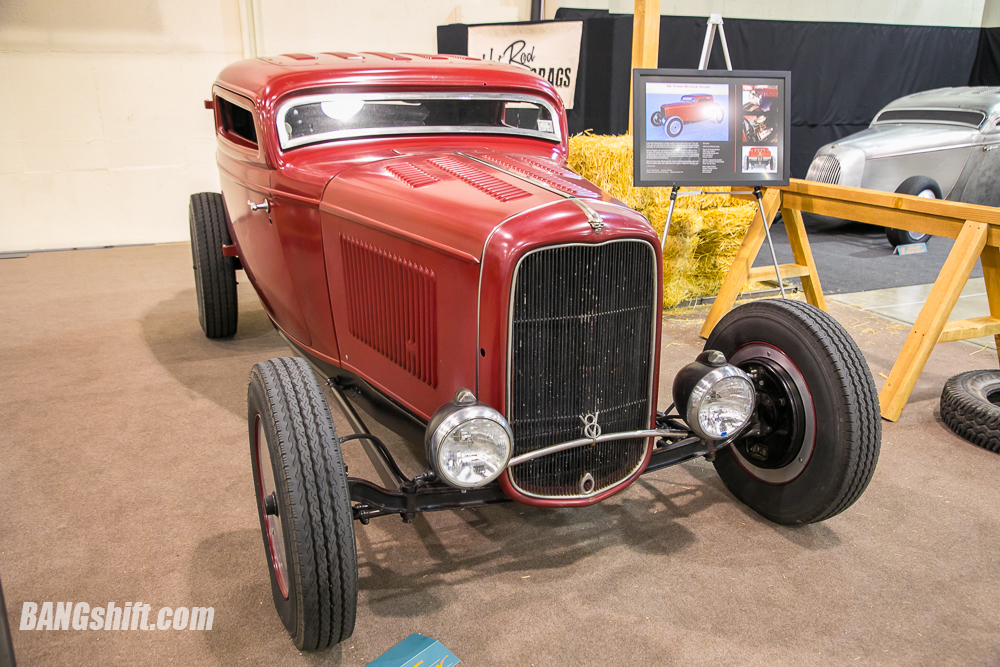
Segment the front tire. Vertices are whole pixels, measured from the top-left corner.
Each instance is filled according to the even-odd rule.
[[[930,199],[942,199],[940,187],[935,180],[924,176],[913,176],[903,181],[895,192],[901,194],[907,194]],[[927,243],[932,237],[932,235],[885,227],[886,238],[893,247],[916,243]]]
[[[684,127],[684,121],[675,116],[666,120],[665,131],[668,136],[672,138],[680,135]]]
[[[732,363],[752,374],[758,392],[756,412],[765,430],[762,436],[742,438],[719,451],[714,464],[725,485],[740,500],[765,517],[779,524],[803,524],[825,520],[845,510],[859,498],[871,479],[879,455],[881,428],[877,392],[866,362],[850,335],[831,316],[808,304],[787,300],[765,300],[737,307],[721,320],[711,334],[704,349],[721,350]]]
[[[352,512],[346,472],[329,408],[316,377],[303,359],[278,357],[253,366],[248,391],[248,421],[252,464],[259,517],[271,582],[273,603],[298,650],[306,651],[323,650],[348,638],[353,634],[357,602],[357,561]]]
[[[236,333],[238,320],[238,308],[236,270],[232,258],[223,255],[222,246],[231,244],[222,196],[218,193],[207,192],[191,195],[189,203],[189,225],[196,292],[200,324],[206,337],[213,339],[229,337]]]
[[[651,116],[650,121],[653,126],[658,127],[662,126],[665,121],[662,111],[655,111]]]

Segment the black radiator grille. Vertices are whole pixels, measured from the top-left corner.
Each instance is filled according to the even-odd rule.
[[[574,245],[549,248],[527,255],[517,271],[511,308],[510,370],[507,417],[515,436],[514,456],[585,436],[583,416],[595,414],[603,434],[649,429],[653,323],[657,314],[655,254],[650,244],[639,241],[621,241],[594,245]],[[519,489],[531,495],[547,497],[581,496],[580,483],[588,472],[596,482],[593,493],[612,486],[629,476],[643,460],[649,439],[622,439],[584,446],[545,456],[511,467],[511,480]]]

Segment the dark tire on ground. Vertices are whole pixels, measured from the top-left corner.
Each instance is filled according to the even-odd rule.
[[[939,184],[933,179],[925,176],[912,176],[903,181],[895,192],[901,194],[906,194],[929,198],[941,199],[942,195]],[[886,239],[893,247],[915,243],[927,243],[933,235],[885,227]]]
[[[655,111],[651,116],[650,120],[652,125],[656,127],[659,127],[663,125],[665,121],[662,111]]]
[[[851,506],[867,487],[876,466],[881,442],[881,420],[874,382],[864,357],[845,329],[829,315],[806,303],[776,299],[753,302],[734,309],[714,328],[704,348],[722,351],[731,362],[751,373],[758,391],[756,410],[764,422],[773,425],[773,431],[758,438],[742,438],[719,451],[714,464],[725,485],[739,499],[764,517],[781,524],[803,524],[826,520]]]
[[[275,608],[298,649],[305,651],[323,650],[352,636],[357,604],[357,556],[347,476],[330,410],[315,375],[304,360],[297,358],[274,358],[253,366],[248,389],[248,420],[255,489]],[[275,570],[285,571],[283,580]]]
[[[961,437],[976,445],[994,452],[1000,453],[1000,370],[978,370],[962,373],[951,378],[945,383],[940,400],[940,410],[942,419],[949,428]]]
[[[220,193],[200,193],[191,195],[189,205],[189,220],[193,265],[200,324],[207,338],[224,338],[236,334],[238,320],[238,309],[236,271],[233,259],[222,254],[222,246],[231,243],[226,221],[225,207]]]

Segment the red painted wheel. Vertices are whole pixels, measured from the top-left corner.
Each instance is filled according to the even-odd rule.
[[[802,524],[828,519],[857,501],[871,479],[880,452],[881,428],[877,391],[864,358],[844,328],[826,313],[808,304],[782,299],[757,301],[734,309],[714,327],[705,348],[719,351],[753,378],[757,396],[751,432],[719,451],[714,464],[721,478],[735,496],[764,517],[781,524]]]

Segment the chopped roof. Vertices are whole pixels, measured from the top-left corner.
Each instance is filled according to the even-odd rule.
[[[330,52],[312,54],[292,53],[244,60],[231,64],[220,73],[216,84],[269,105],[277,98],[291,91],[320,88],[333,85],[362,89],[385,86],[453,87],[484,86],[517,89],[527,88],[551,98],[561,106],[558,95],[550,84],[527,69],[459,55],[369,52]]]

